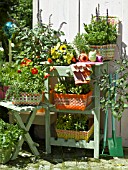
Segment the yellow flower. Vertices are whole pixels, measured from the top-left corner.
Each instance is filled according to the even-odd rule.
[[[56,50],[55,47],[53,48],[51,48],[51,55],[53,55],[54,54]]]
[[[58,50],[60,46],[60,43],[57,43],[56,47],[55,45],[55,50]]]
[[[68,47],[64,44],[60,46],[59,50],[62,52],[66,52],[67,48]]]
[[[52,54],[52,59],[58,59],[60,55],[58,52],[54,52],[53,56]]]
[[[70,64],[71,64],[72,58],[73,58],[73,54],[71,53],[72,54],[68,53],[67,54],[67,63]]]

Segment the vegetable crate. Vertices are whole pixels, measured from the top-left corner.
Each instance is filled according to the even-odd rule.
[[[57,137],[60,138],[64,138],[66,140],[71,139],[75,139],[77,141],[82,140],[86,140],[87,143],[89,140],[89,139],[94,132],[94,124],[92,124],[92,125],[88,131],[80,131],[66,130],[62,130],[56,129]]]
[[[74,110],[82,110],[82,111],[86,109],[86,108],[92,101],[92,91],[88,92],[90,93],[84,94],[79,94],[81,95],[75,94],[66,94],[58,93],[54,93],[54,100],[56,108],[62,110],[67,110],[65,109]]]
[[[36,105],[40,105],[39,104],[42,100],[42,94],[37,94],[39,93],[35,94],[21,93],[21,95],[20,96],[15,98],[14,96],[12,99],[12,103],[15,105],[34,105],[32,106]]]

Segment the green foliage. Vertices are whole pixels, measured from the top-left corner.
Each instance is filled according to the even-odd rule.
[[[100,16],[99,14],[99,10],[97,14],[97,9],[96,11],[96,15],[94,18],[92,14],[91,22],[89,24],[85,24],[84,22],[84,32],[82,33],[78,33],[75,37],[73,42],[79,52],[79,53],[84,52],[88,54],[89,51],[91,51],[91,48],[88,48],[92,45],[103,45],[112,44],[116,44],[118,33],[118,24],[116,16],[115,18],[113,18],[108,16],[108,11],[106,16]]]
[[[81,33],[77,33],[77,34],[74,39],[73,43],[78,51],[80,53],[84,52],[88,54],[90,50],[89,45],[88,47],[88,42],[85,38],[85,34],[83,33],[79,34]]]
[[[2,2],[0,5],[0,15],[1,13],[0,22],[0,27],[2,28],[5,23],[10,19],[8,14],[12,12],[13,11],[13,7],[16,5],[18,5],[18,0],[8,0],[10,1],[6,0],[1,0],[0,2]]]
[[[87,42],[87,44],[92,45],[101,45],[112,44],[116,44],[117,36],[118,35],[117,30],[117,25],[115,24],[111,24],[113,23],[108,22],[108,18],[106,17],[99,17],[98,21],[96,18],[92,19],[90,24],[84,24],[84,29],[85,31],[84,38]]]
[[[47,78],[48,77],[44,77],[47,75],[46,70],[46,66],[44,65],[38,65],[33,62],[31,61],[33,60],[24,59],[28,62],[25,66],[24,61],[24,60],[19,63],[6,63],[2,65],[4,66],[0,68],[0,75],[1,83],[6,86],[9,86],[9,88],[6,93],[6,99],[8,99],[12,97],[17,97],[19,96],[21,92],[34,93],[42,93],[45,89],[44,82]]]
[[[3,4],[1,5],[0,6],[0,13],[2,17],[0,19],[0,41],[2,41],[2,45],[4,49],[4,56],[6,61],[10,60],[9,59],[8,54],[9,53],[8,48],[8,39],[3,30],[3,26],[4,26],[6,22],[11,21],[15,23],[18,27],[27,27],[32,28],[32,0],[8,0],[2,0]]]
[[[110,76],[105,70],[103,73],[102,79],[100,78],[96,80],[97,82],[100,86],[101,91],[103,95],[101,99],[101,105],[103,110],[104,110],[109,106],[110,106],[112,113],[116,118],[121,119],[123,113],[125,108],[124,106],[128,101],[128,70],[128,58],[125,56],[120,59],[120,60],[115,61],[114,60],[112,64],[115,71],[116,72],[112,75],[112,79],[111,81]],[[114,77],[117,75],[117,78]]]
[[[58,129],[64,130],[68,130],[83,131],[87,131],[88,129],[88,119],[87,115],[79,114],[71,114],[65,113],[67,114],[60,113],[62,114],[58,114],[56,125],[57,130]]]
[[[19,128],[17,124],[15,125],[7,123],[5,123],[1,118],[0,120],[0,149],[4,149],[2,148],[6,149],[11,147],[11,148],[13,147],[14,148],[18,141],[20,136],[25,132],[23,130]]]
[[[76,85],[73,78],[69,78],[71,79],[61,79],[59,83],[55,84],[54,90],[56,93],[71,94],[86,94],[92,90],[92,88],[90,84],[86,84]]]
[[[11,13],[11,17],[15,20],[18,27],[24,27],[28,26],[28,27],[32,28],[32,5],[33,1],[31,0],[26,0],[28,1],[24,0],[19,0],[18,3],[13,6],[13,11]]]
[[[15,59],[16,60],[20,59],[20,60],[26,57],[30,59],[38,60],[38,62],[45,61],[50,57],[50,53],[51,47],[55,45],[59,42],[61,41],[59,36],[63,35],[63,32],[54,30],[49,25],[41,24],[43,25],[39,25],[32,29],[25,27],[24,28],[20,27],[16,30],[12,40],[14,40],[13,41],[15,45],[13,51],[13,55]]]

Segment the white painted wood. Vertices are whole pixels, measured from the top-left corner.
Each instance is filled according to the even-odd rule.
[[[100,12],[101,16],[106,14],[106,9],[108,9],[109,15],[113,16],[117,16],[120,20],[122,25],[121,24],[120,31],[120,35],[118,38],[118,42],[120,51],[121,51],[123,46],[126,46],[126,51],[128,54],[128,46],[127,48],[128,42],[128,9],[127,11],[128,4],[128,0],[40,0],[40,7],[43,11],[42,14],[42,18],[44,23],[48,23],[49,17],[51,13],[53,15],[52,16],[51,20],[53,24],[53,28],[58,29],[61,23],[63,22],[67,22],[67,24],[62,27],[62,31],[66,32],[65,33],[65,37],[67,41],[72,42],[75,36],[79,30],[80,28],[80,33],[84,31],[83,27],[83,23],[89,23],[91,19],[91,14],[95,14],[95,9],[98,4],[100,4]],[[120,126],[120,122],[117,122],[117,133],[118,137],[121,133],[123,140],[123,146],[128,146],[128,142],[127,126],[128,122],[127,115],[127,108],[125,112],[123,115],[121,122],[121,129]],[[34,26],[37,22],[37,0],[33,0],[33,24]],[[109,118],[109,125],[108,125],[111,129],[111,118]],[[111,134],[110,129],[108,135],[111,136]],[[116,52],[116,57],[118,58],[119,56]],[[103,127],[103,119],[101,119],[102,125]],[[79,1],[80,3],[80,11],[79,8]],[[109,70],[112,72],[112,69]]]
[[[33,28],[37,23],[37,14],[38,10],[37,5],[37,0],[33,0]]]
[[[78,0],[51,0],[40,0],[40,7],[43,11],[42,12],[42,17],[43,23],[49,24],[49,17],[52,13],[51,21],[53,24],[53,28],[58,30],[59,27],[62,22],[66,22],[68,24],[64,24],[61,30],[64,31],[65,35],[63,38],[64,39],[66,38],[68,42],[71,40],[73,40],[74,37],[78,31]],[[36,20],[34,18],[33,23],[34,26],[36,24]],[[36,15],[34,11],[34,16],[36,17]],[[33,7],[34,9],[35,7],[35,6]],[[35,9],[33,10],[36,11]]]

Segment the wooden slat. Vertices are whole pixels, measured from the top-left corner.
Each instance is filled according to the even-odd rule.
[[[72,147],[83,148],[94,149],[94,141],[89,141],[88,143],[84,140],[76,141],[73,139],[68,139],[67,141],[62,138],[60,138],[56,139],[52,137],[51,140],[51,145],[61,146]]]

